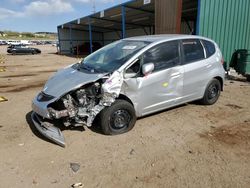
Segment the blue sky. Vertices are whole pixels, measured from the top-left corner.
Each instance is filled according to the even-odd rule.
[[[9,30],[23,32],[36,32],[41,31],[56,32],[56,26],[71,20],[91,14],[93,11],[93,1],[95,1],[96,11],[99,11],[121,3],[129,0],[0,0],[0,30]]]

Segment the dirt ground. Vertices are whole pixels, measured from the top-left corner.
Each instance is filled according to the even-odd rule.
[[[54,187],[67,188],[80,181],[86,187],[124,187],[128,188],[137,187],[249,187],[250,183],[250,84],[243,79],[231,80],[226,81],[224,90],[218,102],[212,106],[204,106],[192,103],[158,113],[138,120],[133,130],[125,134],[116,136],[108,136],[102,135],[98,128],[92,129],[67,129],[63,131],[66,141],[66,149],[51,143],[39,135],[30,121],[31,103],[32,99],[42,88],[46,80],[58,69],[78,61],[78,58],[56,55],[56,48],[51,46],[38,46],[43,52],[39,55],[6,55],[6,46],[0,46],[1,57],[0,70],[6,70],[0,73],[0,95],[5,97],[9,100],[0,104],[0,187],[42,187]],[[73,172],[70,166],[72,162],[80,165],[79,171]]]

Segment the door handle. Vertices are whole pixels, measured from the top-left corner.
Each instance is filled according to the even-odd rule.
[[[208,63],[206,65],[207,68],[210,68],[212,65]]]
[[[180,76],[180,73],[178,72],[174,73],[172,73],[171,76],[174,77]]]

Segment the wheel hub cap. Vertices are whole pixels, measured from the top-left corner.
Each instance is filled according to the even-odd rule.
[[[212,99],[217,96],[218,92],[218,88],[214,85],[209,89],[209,96],[208,94],[209,99]]]
[[[120,129],[124,127],[128,126],[131,118],[129,113],[125,110],[117,110],[117,111],[113,113],[111,120],[111,124],[113,128],[118,129]]]

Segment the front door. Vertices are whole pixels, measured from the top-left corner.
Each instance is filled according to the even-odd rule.
[[[184,70],[180,63],[180,52],[179,41],[169,41],[157,45],[151,48],[147,51],[141,56],[141,66],[150,63],[154,63],[154,69],[152,73],[145,75],[140,74],[134,78],[125,79],[126,90],[126,94],[132,98],[137,112],[139,116],[145,115],[151,113],[173,106],[180,100],[182,96],[183,84],[183,78]]]

